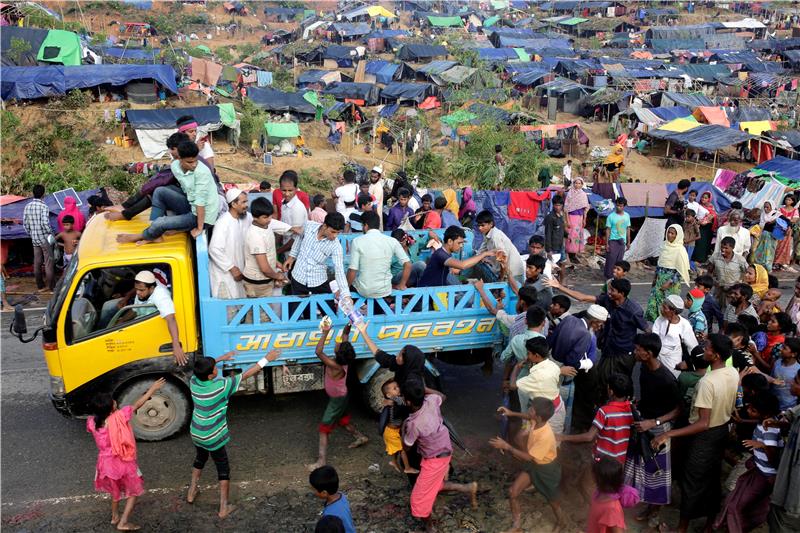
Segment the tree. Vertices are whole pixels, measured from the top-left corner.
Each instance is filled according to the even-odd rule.
[[[8,50],[7,54],[15,63],[19,64],[26,53],[30,52],[32,48],[29,42],[12,36],[10,46],[10,50]]]

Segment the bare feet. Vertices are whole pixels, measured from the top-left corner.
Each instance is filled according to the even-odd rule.
[[[474,481],[471,483],[470,500],[472,509],[475,510],[478,508],[477,496],[478,488],[478,483]]]
[[[112,513],[111,524],[114,525],[118,524],[120,519],[120,517],[118,513]]]
[[[141,529],[140,526],[134,524],[129,522],[125,522],[123,523],[121,522],[117,524],[117,528],[115,529],[122,531],[133,531]]]
[[[193,504],[197,497],[200,492],[199,488],[195,486],[196,487],[190,487],[188,492],[187,495],[187,503],[192,504]]]
[[[115,211],[106,211],[104,215],[106,219],[113,221],[117,221],[125,219],[124,218],[121,212]]]
[[[136,245],[139,246],[148,244],[153,243],[159,243],[164,241],[163,237],[158,237],[157,239],[151,240],[141,239],[136,241]]]
[[[408,474],[417,474],[421,471],[420,470],[410,467],[406,467],[403,471],[403,473]]]
[[[218,512],[218,516],[220,519],[224,519],[229,516],[236,510],[236,506],[229,504],[228,504],[223,511]]]
[[[307,470],[310,472],[326,464],[326,461],[320,460],[318,460],[318,461],[312,464],[310,464],[306,465]]]
[[[393,468],[399,473],[401,473],[401,470],[397,463],[394,461],[388,461],[388,464]]]
[[[143,237],[139,234],[119,234],[116,239],[118,243],[130,243],[135,242],[141,239]]]
[[[369,438],[363,435],[354,440],[348,447],[348,448],[353,449],[360,447],[369,442]]]

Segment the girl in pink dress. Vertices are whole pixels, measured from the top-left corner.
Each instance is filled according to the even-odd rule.
[[[592,464],[593,477],[597,487],[592,499],[586,527],[586,533],[623,533],[626,529],[625,519],[623,508],[634,507],[639,501],[639,496],[637,491],[624,483],[623,465],[618,461],[607,456],[602,456]]]
[[[98,456],[94,484],[97,491],[109,493],[112,497],[112,515],[111,522],[119,531],[138,530],[139,526],[130,523],[129,519],[137,498],[144,492],[143,481],[136,459],[136,445],[130,421],[134,413],[148,401],[166,382],[163,378],[155,381],[145,393],[131,406],[125,406],[119,409],[110,394],[105,393],[97,396],[92,403],[93,416],[87,420],[87,431],[91,433],[98,448]],[[123,514],[119,515],[119,501],[123,498],[127,498]]]

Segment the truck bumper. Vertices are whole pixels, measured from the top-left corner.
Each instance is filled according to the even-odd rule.
[[[69,409],[66,398],[62,396],[55,396],[50,393],[50,398],[53,405],[56,410],[63,416],[67,418],[72,418],[72,414]]]

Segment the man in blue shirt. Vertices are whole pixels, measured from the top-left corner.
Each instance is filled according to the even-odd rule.
[[[613,277],[613,269],[617,262],[622,261],[626,250],[630,248],[631,240],[631,220],[629,215],[624,211],[628,201],[623,197],[618,197],[615,202],[615,211],[607,216],[605,234],[607,245],[606,259],[604,271],[605,279],[609,279]]]
[[[392,231],[400,226],[405,218],[414,215],[414,211],[408,206],[411,195],[411,192],[405,188],[401,188],[398,192],[398,200],[389,211],[386,222],[385,229],[387,231]]]

